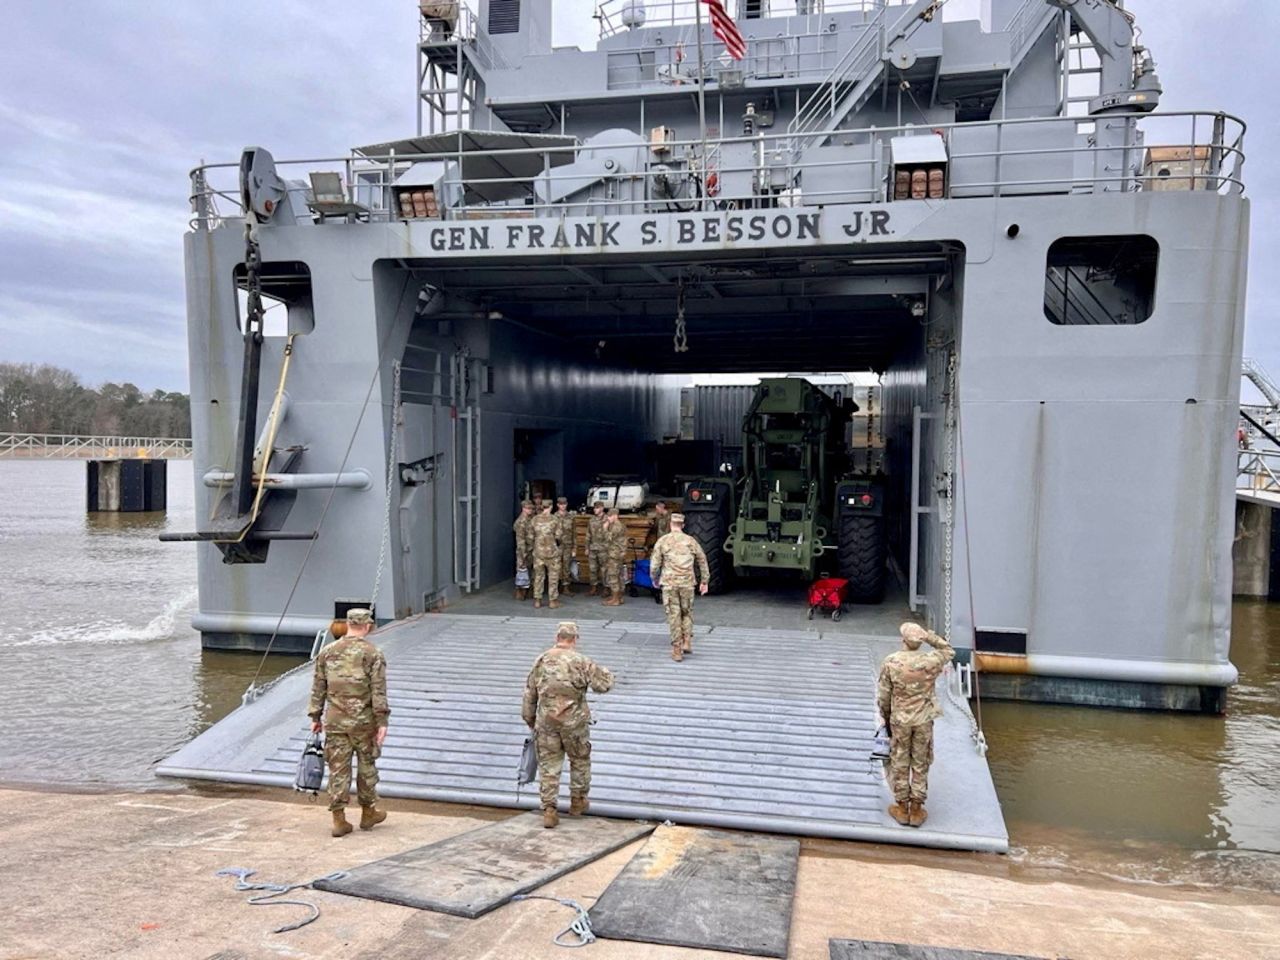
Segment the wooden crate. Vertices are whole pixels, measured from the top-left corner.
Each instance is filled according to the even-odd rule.
[[[621,514],[620,518],[626,530],[627,538],[630,542],[627,557],[628,562],[638,559],[647,559],[649,555],[647,537],[654,517],[648,512],[644,514],[627,513]],[[592,514],[576,514],[574,521],[574,556],[579,566],[579,578],[581,582],[586,582],[589,570],[586,544],[588,525]],[[680,501],[668,501],[669,512],[677,512],[681,506]]]

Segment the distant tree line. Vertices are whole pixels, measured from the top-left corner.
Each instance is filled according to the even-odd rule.
[[[96,388],[86,387],[72,371],[48,365],[0,363],[0,432],[156,437],[189,437],[191,429],[189,395],[159,390],[146,394],[132,383],[105,383]]]

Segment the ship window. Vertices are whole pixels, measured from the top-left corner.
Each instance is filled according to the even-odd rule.
[[[490,0],[488,27],[487,32],[491,35],[510,34],[519,32],[520,6],[520,0]]]
[[[1050,322],[1059,325],[1131,325],[1145,322],[1153,310],[1159,248],[1155,239],[1145,235],[1060,238],[1049,247],[1045,279],[1044,314]]]
[[[309,334],[315,329],[310,269],[306,264],[298,261],[268,261],[261,264],[261,291],[264,310],[263,337],[283,337],[289,334]],[[243,330],[248,308],[246,273],[244,265],[239,263],[234,270],[234,281],[236,296],[236,320],[238,329]]]

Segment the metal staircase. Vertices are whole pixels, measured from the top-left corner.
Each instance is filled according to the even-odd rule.
[[[804,104],[788,126],[788,135],[793,156],[799,156],[807,147],[821,145],[836,131],[844,119],[861,108],[879,85],[883,77],[885,59],[891,46],[896,42],[907,39],[940,8],[945,0],[916,0],[906,6],[883,7],[874,19],[866,25],[864,31]]]

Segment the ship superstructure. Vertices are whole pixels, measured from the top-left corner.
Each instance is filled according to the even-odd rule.
[[[973,656],[988,692],[1042,699],[1218,711],[1236,672],[1228,661],[1235,460],[1248,221],[1242,178],[1243,123],[1224,113],[1161,113],[1153,56],[1138,44],[1132,15],[1111,0],[986,0],[979,21],[948,21],[945,1],[746,0],[729,6],[748,44],[745,59],[730,59],[692,0],[607,0],[597,10],[600,38],[594,51],[552,47],[552,18],[582,15],[580,5],[538,0],[480,0],[478,7],[422,2],[418,132],[401,140],[360,147],[330,163],[277,161],[263,148],[193,172],[193,228],[186,238],[193,423],[201,516],[200,605],[194,623],[211,646],[306,650],[343,600],[373,600],[382,619],[410,616],[512,576],[509,528],[523,480],[546,475],[573,494],[601,468],[642,470],[644,444],[679,433],[679,374],[745,371],[881,371],[888,523],[911,608]]]

